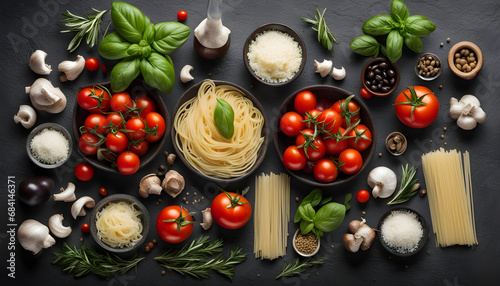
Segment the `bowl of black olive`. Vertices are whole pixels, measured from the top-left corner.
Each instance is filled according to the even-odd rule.
[[[361,81],[364,88],[371,94],[375,96],[383,97],[387,96],[391,94],[395,91],[399,84],[400,80],[400,72],[398,67],[396,63],[392,63],[386,58],[379,57],[369,61],[362,70],[361,75]]]

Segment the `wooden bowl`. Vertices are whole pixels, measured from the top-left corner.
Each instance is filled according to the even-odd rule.
[[[285,135],[280,128],[280,119],[286,112],[294,110],[294,101],[295,97],[299,92],[307,90],[312,92],[316,97],[318,102],[325,99],[333,103],[339,100],[349,97],[352,93],[334,86],[324,85],[315,85],[306,87],[291,94],[282,104],[277,114],[274,125],[274,140],[275,148],[281,160],[283,159],[283,154],[287,147],[291,145],[295,145],[296,138]],[[290,174],[299,180],[308,184],[320,187],[335,187],[353,180],[360,174],[369,163],[375,150],[376,144],[375,138],[377,138],[375,125],[371,115],[367,107],[360,98],[354,96],[351,100],[360,106],[360,113],[361,123],[367,126],[370,130],[372,134],[372,142],[368,149],[361,152],[363,160],[363,165],[359,171],[352,175],[346,175],[339,171],[338,177],[333,182],[327,183],[317,182],[312,173],[307,173],[302,170],[296,171],[286,169]]]
[[[399,68],[396,63],[391,63],[387,58],[379,57],[371,60],[366,63],[361,72],[361,82],[363,87],[371,94],[375,96],[381,97],[385,97],[391,94],[395,91],[399,84],[400,80],[400,73]],[[368,87],[365,82],[366,80],[366,74],[368,67],[381,63],[381,62],[385,62],[391,66],[395,73],[395,82],[392,88],[387,92],[377,92],[373,91],[369,88]]]
[[[307,57],[307,52],[305,43],[296,31],[289,27],[285,25],[277,23],[270,23],[259,27],[250,34],[247,39],[244,45],[243,53],[243,57],[245,65],[250,74],[257,80],[262,83],[269,86],[282,86],[287,84],[295,80],[302,72],[305,66],[306,61]],[[249,60],[247,55],[249,51],[249,47],[252,41],[260,34],[266,31],[271,31],[269,30],[274,30],[282,32],[292,36],[302,49],[302,60],[299,69],[295,73],[292,78],[286,81],[273,83],[268,81],[263,80],[262,78],[257,75],[250,65]]]
[[[191,165],[180,151],[176,143],[178,139],[176,131],[172,123],[171,138],[176,154],[188,168],[199,176],[217,183],[221,185],[225,185],[242,180],[254,172],[264,160],[269,141],[269,132],[268,120],[264,108],[257,99],[250,92],[235,84],[230,82],[217,80],[213,80],[216,86],[221,85],[230,85],[240,90],[243,94],[245,96],[251,100],[256,108],[261,112],[264,118],[264,123],[261,134],[264,138],[264,141],[260,147],[257,154],[257,158],[253,166],[244,174],[238,177],[224,178],[214,176],[203,173]],[[180,107],[187,101],[198,95],[198,91],[203,81],[201,81],[187,90],[179,99],[174,108],[172,120],[173,121]]]
[[[481,69],[483,64],[484,58],[483,60],[483,55],[479,47],[475,44],[467,41],[463,41],[456,44],[449,50],[447,60],[448,58],[448,65],[454,74],[464,79],[469,80],[475,78]],[[476,67],[469,72],[464,72],[460,70],[455,66],[454,59],[455,54],[465,48],[466,48],[474,52],[477,62]]]
[[[139,97],[144,96],[148,96],[154,101],[156,108],[156,112],[157,112],[164,117],[166,126],[165,133],[161,140],[150,144],[147,153],[140,157],[140,165],[139,169],[146,165],[158,155],[164,145],[170,129],[170,117],[167,108],[165,104],[156,90],[150,87],[143,80],[134,80],[126,90],[134,100]],[[75,99],[75,105],[73,113],[73,137],[75,138],[77,147],[79,142],[80,134],[79,128],[84,125],[85,119],[90,113],[86,110],[80,107],[77,101]],[[78,148],[76,148],[83,159],[93,166],[102,170],[119,174],[118,168],[112,166],[110,162],[103,160],[102,161],[98,160],[96,155],[88,155],[84,153]],[[109,81],[108,83],[97,84],[105,87],[109,90],[111,90]],[[89,85],[80,88],[80,90],[89,87],[96,86],[94,85]]]

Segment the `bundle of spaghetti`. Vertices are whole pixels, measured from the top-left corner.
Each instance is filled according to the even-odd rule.
[[[286,251],[288,234],[288,225],[290,217],[290,179],[288,175],[282,173],[278,175],[271,173],[269,175],[263,174],[256,176],[255,185],[254,225],[254,253],[256,258],[267,259],[272,260],[285,255]]]
[[[242,92],[236,88],[228,85],[222,85],[216,86],[212,80],[206,80],[201,85],[196,96],[182,104],[175,116],[173,125],[176,132],[175,143],[179,150],[187,161],[197,170],[206,175],[224,178],[237,177],[246,173],[256,162],[258,152],[265,138],[261,135],[264,124],[264,116]],[[218,130],[214,120],[214,112],[218,97],[230,104],[234,112],[234,135],[229,139],[225,138]]]
[[[442,148],[423,155],[422,160],[423,169],[425,178],[434,234],[436,235],[436,246],[445,247],[453,245],[466,245],[470,246],[478,244],[475,226],[473,200],[470,163],[470,157],[467,151],[463,154],[463,161],[462,158],[462,153],[455,150],[446,151]]]

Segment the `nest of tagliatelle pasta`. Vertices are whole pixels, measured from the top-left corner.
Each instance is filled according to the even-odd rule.
[[[205,175],[221,178],[233,178],[242,176],[248,173],[257,162],[259,151],[265,141],[263,130],[265,122],[265,117],[249,98],[245,96],[243,91],[234,86],[222,84],[218,85],[210,80],[205,80],[198,89],[197,95],[183,103],[178,109],[175,115],[173,124],[174,130],[174,145],[183,158],[196,170]],[[218,98],[223,99],[232,107],[234,114],[234,134],[229,138],[224,137],[216,125],[214,118],[214,113]]]

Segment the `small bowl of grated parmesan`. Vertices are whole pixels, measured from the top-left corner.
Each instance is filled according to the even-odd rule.
[[[277,23],[269,23],[258,28],[250,34],[245,43],[243,51],[243,56],[245,65],[250,74],[261,83],[271,86],[281,86],[289,83],[296,79],[304,69],[307,53],[305,43],[295,30],[285,25]]]
[[[409,208],[401,207],[396,207],[384,214],[380,220],[378,227],[379,231],[378,233],[379,239],[384,248],[392,254],[397,256],[404,257],[412,256],[417,253],[423,248],[429,237],[429,228],[424,218],[417,212]]]
[[[37,165],[43,168],[48,169],[56,168],[64,164],[70,156],[72,151],[72,143],[71,136],[67,130],[62,126],[55,123],[45,123],[38,126],[31,131],[27,138],[26,147],[29,158]]]

